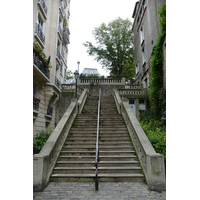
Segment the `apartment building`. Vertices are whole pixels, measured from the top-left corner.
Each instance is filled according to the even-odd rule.
[[[68,49],[68,45],[70,42],[69,37],[70,33],[69,28],[70,6],[70,0],[33,0],[33,134],[37,134],[39,131],[44,130],[49,126],[53,129],[55,128],[55,106],[60,94],[61,90],[61,84],[65,81],[66,77],[67,63]]]
[[[135,3],[135,5],[133,13],[132,18],[134,18],[133,26],[132,28],[134,36],[134,51],[135,61],[136,83],[138,84],[142,84],[144,88],[149,88],[150,84],[150,61],[152,50],[154,46],[156,43],[159,31],[159,15],[156,14],[158,10],[162,5],[166,3],[166,0],[140,0]]]

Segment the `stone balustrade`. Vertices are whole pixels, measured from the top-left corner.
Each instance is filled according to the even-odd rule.
[[[78,85],[88,85],[92,84],[97,85],[125,85],[125,78],[119,79],[107,78],[103,79],[99,78],[79,78],[78,81]]]
[[[85,89],[82,93],[78,101],[74,98],[71,103],[61,119],[56,127],[53,131],[49,138],[42,149],[39,154],[35,154],[33,157],[33,187],[34,191],[42,191],[47,184],[50,178],[52,171],[60,152],[69,132],[75,118],[78,112],[81,113],[83,107],[86,99],[87,97],[87,89]]]
[[[113,94],[117,108],[119,113],[122,113],[124,120],[126,123],[129,133],[130,136],[133,143],[139,159],[142,168],[148,185],[150,189],[158,191],[162,191],[166,189],[165,172],[164,157],[160,154],[155,152],[155,151],[152,145],[141,127],[137,119],[131,109],[126,99],[121,100],[121,99],[117,90],[113,90]]]
[[[142,89],[141,85],[137,84],[132,84],[134,85],[128,85],[122,86],[122,87],[118,89],[119,95],[133,95],[137,96],[138,95],[144,95],[144,91]]]

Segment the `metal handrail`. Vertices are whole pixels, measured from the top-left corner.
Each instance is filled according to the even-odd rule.
[[[99,140],[99,126],[100,114],[101,94],[101,89],[100,87],[99,94],[98,109],[98,114],[97,127],[97,131],[96,146],[96,150],[95,165],[96,169],[95,170],[95,174],[96,178],[95,183],[95,189],[98,190],[98,171],[97,167],[98,169],[99,155],[99,150],[98,146]]]

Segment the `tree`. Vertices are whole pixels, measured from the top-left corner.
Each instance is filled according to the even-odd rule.
[[[124,20],[119,17],[119,18],[108,23],[108,26],[104,23],[101,24],[100,27],[96,28],[92,32],[96,40],[97,46],[93,45],[91,42],[87,41],[83,44],[87,49],[88,54],[95,57],[93,58],[102,65],[102,68],[105,68],[110,71],[110,75],[116,77],[121,77],[124,75],[128,79],[132,78],[135,74],[134,60],[133,41],[133,35],[131,29],[132,25],[129,19]],[[122,67],[122,62],[124,62],[124,67]]]
[[[73,72],[71,70],[67,69],[66,72],[66,79],[69,80],[67,79],[71,79],[75,76],[73,76]]]

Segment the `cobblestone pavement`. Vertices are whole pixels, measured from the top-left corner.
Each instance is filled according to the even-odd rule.
[[[33,199],[38,200],[87,200],[91,199],[94,200],[105,200],[109,199],[109,200],[113,199],[118,200],[146,200],[150,199],[157,200],[166,200],[166,193],[165,191],[161,193],[149,190],[147,185],[143,183],[125,182],[99,182],[99,190],[95,192],[95,187],[93,182],[68,182],[60,183],[50,182],[48,186],[41,192],[37,192],[33,194]]]

